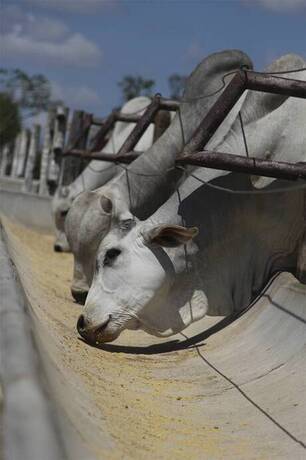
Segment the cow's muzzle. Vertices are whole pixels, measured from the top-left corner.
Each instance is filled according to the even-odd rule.
[[[81,314],[78,319],[77,324],[77,329],[79,333],[87,342],[92,343],[97,343],[102,342],[105,340],[101,340],[101,336],[107,327],[111,319],[111,315],[109,315],[107,319],[102,323],[96,326],[93,326],[88,322],[83,314]]]

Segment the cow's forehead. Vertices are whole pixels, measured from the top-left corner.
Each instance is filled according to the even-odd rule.
[[[112,246],[116,245],[127,246],[133,243],[141,234],[142,224],[137,224],[129,230],[126,234],[122,234],[119,228],[115,227],[111,229],[102,241],[100,245],[100,250],[105,250]]]

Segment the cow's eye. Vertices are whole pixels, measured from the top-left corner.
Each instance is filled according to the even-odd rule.
[[[110,266],[119,255],[121,252],[121,250],[116,248],[111,248],[106,252],[103,263],[103,266]]]
[[[64,210],[66,211],[62,211],[60,212],[61,216],[62,217],[66,217],[67,213],[68,215],[68,210]]]
[[[128,231],[136,225],[136,221],[133,219],[128,219],[120,221],[119,226],[120,230],[124,231]]]

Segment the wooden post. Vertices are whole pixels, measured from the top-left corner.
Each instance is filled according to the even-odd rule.
[[[61,155],[64,149],[66,130],[67,124],[68,108],[59,105],[56,109],[56,115],[54,125],[54,134],[52,142],[52,149],[49,160],[48,175],[47,181],[49,185],[49,188],[55,189],[58,183],[59,179],[60,169]]]
[[[0,171],[0,176],[2,176],[2,177],[6,175],[7,168],[9,159],[9,155],[11,150],[11,144],[6,144],[2,149],[2,153]]]
[[[39,195],[49,195],[49,192],[47,182],[48,171],[49,159],[51,152],[54,129],[55,114],[55,110],[52,106],[48,112],[47,124],[45,128],[43,146],[41,162],[40,170],[40,174]]]
[[[32,191],[32,185],[34,169],[39,149],[40,136],[41,128],[39,124],[35,124],[32,132],[31,139],[28,156],[25,173],[25,180],[23,186],[23,191],[30,192]]]
[[[92,115],[81,111],[74,111],[72,119],[70,126],[68,142],[65,150],[69,150],[73,148],[80,148],[82,149],[86,147],[89,131],[92,121]],[[62,160],[61,169],[60,185],[69,185],[81,173],[83,164],[84,164],[84,159],[75,157],[67,158],[64,157]]]
[[[20,147],[19,152],[17,166],[17,174],[16,172],[17,177],[24,177],[27,158],[30,140],[30,136],[31,134],[29,130],[27,129],[23,129],[21,135]]]
[[[12,163],[11,170],[11,174],[10,172],[11,177],[16,177],[17,175],[17,169],[20,146],[21,138],[21,134],[20,132],[15,141],[13,153]]]
[[[59,106],[58,105],[56,114],[55,127],[53,143],[53,152],[55,156],[55,161],[57,161],[56,156],[61,155],[64,149],[65,143],[67,124],[69,114],[69,110],[67,107]]]

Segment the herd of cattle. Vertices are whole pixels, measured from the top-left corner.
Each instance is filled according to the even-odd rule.
[[[243,67],[253,68],[249,57],[241,51],[231,50],[210,55],[198,65],[188,78],[180,106],[180,114],[175,115],[166,131],[153,144],[153,124],[148,128],[135,149],[143,153],[127,167],[121,167],[112,163],[92,160],[78,178],[70,186],[59,187],[53,199],[53,211],[57,232],[54,248],[58,251],[72,251],[74,259],[73,279],[71,289],[73,298],[85,306],[77,324],[78,331],[89,343],[113,342],[124,329],[141,329],[153,335],[162,337],[175,334],[206,315],[225,315],[244,309],[260,291],[274,273],[284,270],[297,274],[297,262],[303,241],[304,227],[304,189],[271,178],[255,177],[203,168],[175,168],[175,160],[203,118],[222,93],[225,75],[227,84],[232,78],[231,72]],[[280,95],[246,91],[223,122],[207,145],[208,150],[246,155],[241,128],[242,119],[249,152],[252,157],[293,162],[306,161],[306,106],[304,100]],[[273,62],[265,71],[273,73],[283,72],[282,77],[306,80],[306,70],[285,74],[296,69],[306,69],[306,60],[290,53]],[[134,127],[133,123],[117,122],[103,152],[116,153]],[[150,102],[149,98],[139,97],[128,102],[120,111],[127,113],[141,113]]]

